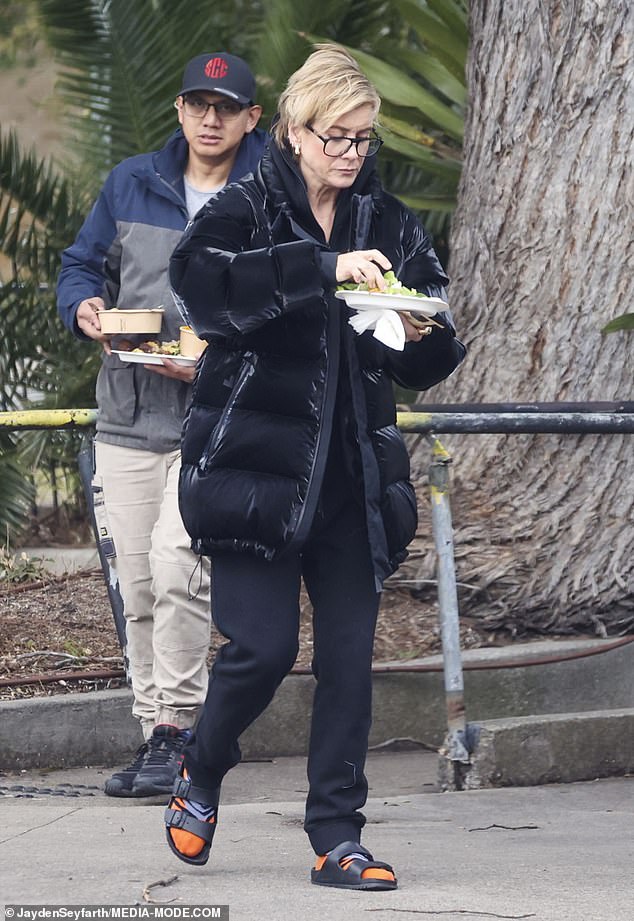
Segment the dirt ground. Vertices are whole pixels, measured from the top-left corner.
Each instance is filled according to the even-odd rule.
[[[105,583],[101,570],[14,585],[0,585],[0,699],[67,693],[121,685],[121,678],[71,681],[72,673],[120,670],[123,664]],[[436,599],[419,600],[408,589],[400,586],[389,587],[389,582],[382,599],[375,649],[375,661],[404,661],[438,652],[441,648]],[[299,654],[296,667],[309,667],[312,649],[309,601],[303,595]],[[460,625],[463,648],[485,645],[488,639],[464,620]],[[62,673],[55,683],[38,683],[19,686],[6,686],[7,682],[53,672]],[[210,658],[224,640],[213,628],[210,646]]]

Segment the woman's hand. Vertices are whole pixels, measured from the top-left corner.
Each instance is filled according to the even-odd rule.
[[[399,311],[399,315],[402,321],[405,331],[407,341],[419,341],[433,331],[433,327],[431,325],[427,325],[417,322],[416,325],[409,319],[408,315]]]
[[[336,268],[336,281],[341,282],[352,280],[358,283],[367,283],[368,288],[383,290],[386,286],[383,277],[383,271],[388,271],[392,266],[391,262],[379,250],[371,249],[371,250],[343,253],[338,256]]]

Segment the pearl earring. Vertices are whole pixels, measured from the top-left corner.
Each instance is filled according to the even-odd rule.
[[[301,149],[299,144],[295,144],[293,147],[293,152],[296,157],[300,156]]]

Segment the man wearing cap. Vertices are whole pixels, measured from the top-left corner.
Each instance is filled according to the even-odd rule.
[[[101,341],[104,350],[96,391],[98,409],[93,490],[102,503],[116,554],[114,563],[124,604],[127,644],[133,695],[133,713],[141,723],[144,741],[131,764],[108,779],[104,790],[110,796],[139,797],[170,793],[181,754],[206,693],[209,634],[209,574],[193,553],[177,507],[181,425],[189,402],[194,369],[164,358],[159,366],[124,362],[111,350],[110,337],[101,332],[98,310],[115,306],[121,309],[164,307],[160,341],[178,340],[181,321],[168,281],[168,260],[188,221],[216,190],[256,169],[266,138],[257,125],[262,108],[254,103],[255,79],[245,61],[231,54],[219,52],[196,56],[185,66],[182,87],[175,100],[180,125],[161,150],[128,158],[113,169],[74,243],[64,251],[58,285],[58,309],[63,322],[79,339]]]

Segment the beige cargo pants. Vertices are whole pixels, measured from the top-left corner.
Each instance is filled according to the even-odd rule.
[[[116,551],[115,567],[123,600],[133,696],[133,714],[140,720],[145,738],[149,738],[155,725],[167,722],[184,729],[193,726],[206,693],[207,681],[206,655],[208,651],[210,630],[210,602],[209,561],[205,558],[201,561],[194,555],[178,509],[177,495],[180,460],[180,451],[160,454],[97,442],[95,446],[96,468],[94,484],[102,487],[106,514]]]

